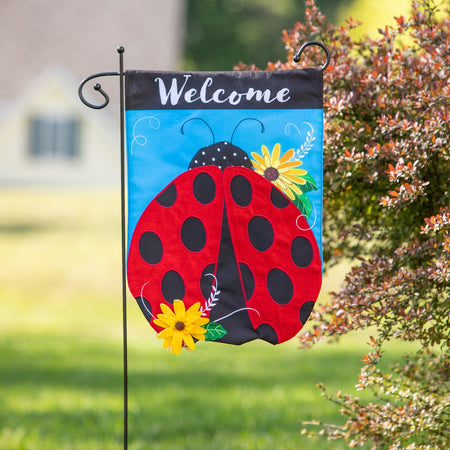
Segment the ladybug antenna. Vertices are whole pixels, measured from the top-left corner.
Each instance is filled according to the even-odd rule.
[[[213,131],[208,123],[204,120],[200,118],[191,118],[184,122],[182,126],[181,127],[181,134],[184,135],[184,126],[189,122],[195,120],[199,120],[205,124],[209,129],[212,135],[213,140],[212,144],[216,143],[215,142],[215,137]]]
[[[263,124],[260,120],[253,118],[244,118],[238,123],[234,129],[234,130],[231,137],[231,145],[233,142],[233,138],[236,131],[240,124],[245,121],[249,120],[253,120],[258,122],[261,126],[261,133],[264,133],[265,129],[264,125]]]

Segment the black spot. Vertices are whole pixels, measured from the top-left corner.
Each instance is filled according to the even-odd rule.
[[[230,191],[233,199],[236,204],[240,206],[244,207],[248,206],[251,202],[252,198],[252,188],[249,181],[243,175],[237,175],[232,178],[230,185]]]
[[[139,240],[139,251],[141,256],[147,263],[152,264],[157,264],[161,261],[163,253],[163,248],[162,243],[159,237],[156,233],[152,232],[144,232],[141,236]]]
[[[275,186],[273,186],[271,192],[270,198],[272,203],[276,208],[280,209],[284,208],[288,206],[290,202],[289,201]]]
[[[274,345],[278,344],[278,338],[277,334],[274,329],[270,325],[266,324],[261,324],[256,330],[257,333],[259,338],[260,339],[264,340]]]
[[[314,305],[315,302],[311,301],[308,301],[303,304],[300,310],[300,315],[299,313],[300,321],[303,325],[305,324],[313,309]]]
[[[189,250],[193,252],[197,252],[203,249],[206,243],[206,233],[205,228],[202,222],[198,218],[194,217],[188,217],[184,222],[181,229],[181,238],[184,246]]]
[[[216,193],[216,189],[214,181],[212,177],[208,173],[202,172],[195,177],[193,184],[193,193],[196,199],[201,203],[205,205],[213,201],[215,197]]]
[[[171,270],[166,273],[163,278],[161,284],[161,291],[164,298],[167,302],[172,303],[177,299],[182,300],[185,294],[185,286],[182,277],[175,271]]]
[[[158,203],[162,206],[167,207],[171,207],[175,202],[177,198],[177,192],[176,187],[172,182],[156,199],[157,203]]]
[[[273,300],[279,304],[284,305],[290,302],[293,296],[294,291],[292,282],[289,276],[283,271],[279,269],[275,268],[270,270],[267,277],[267,287],[271,296]]]
[[[135,298],[140,308],[146,319],[150,322],[153,318],[152,312],[152,308],[149,302],[146,298],[139,296]]]
[[[250,300],[253,294],[255,287],[255,282],[253,274],[251,270],[246,264],[241,262],[240,264],[239,262],[239,267],[242,279],[242,281],[244,288],[246,299],[248,301]]]
[[[268,219],[261,216],[254,216],[250,221],[248,225],[248,233],[250,241],[254,248],[260,251],[265,251],[269,249],[272,244],[274,240],[274,231],[272,226]]]
[[[213,276],[211,275],[214,275],[215,266],[214,264],[210,264],[206,266],[202,272],[199,282],[200,282],[200,287],[202,294],[205,299],[209,299],[212,289],[213,284],[215,284],[215,280]],[[217,286],[216,287],[220,290]]]
[[[302,236],[298,236],[291,242],[291,256],[293,261],[296,266],[302,268],[306,267],[310,265],[313,259],[313,249],[311,244],[308,239]]]

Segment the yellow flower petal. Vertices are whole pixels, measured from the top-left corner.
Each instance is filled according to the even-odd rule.
[[[266,156],[270,158],[270,154],[268,148],[264,145],[263,144],[261,148],[262,150],[262,154],[264,159],[264,161]]]
[[[251,155],[258,164],[263,165],[264,165],[264,158],[262,157],[258,154],[254,152],[252,152]],[[255,166],[255,164],[253,161],[253,165]]]
[[[264,170],[259,164],[252,160],[251,162],[252,162],[253,167],[256,172],[261,174],[262,172],[263,174]]]
[[[297,162],[299,161],[289,161],[282,164],[280,164],[280,169],[287,169],[294,170],[296,170],[291,168],[293,167],[299,167],[302,165]]]
[[[291,189],[288,188],[284,191],[285,193],[291,200],[295,200],[295,196],[293,192],[292,193]]]
[[[171,316],[164,314],[158,314],[157,317],[157,319],[155,319],[155,323],[160,326],[164,327],[173,326],[175,322],[175,318],[173,315]],[[160,322],[162,323],[157,323]]]
[[[199,340],[203,340],[204,342],[205,338],[205,335],[203,334],[192,334],[192,336],[193,338]]]
[[[279,179],[282,182],[289,187],[289,186],[293,184],[293,181],[284,174],[280,174]]]
[[[204,317],[200,317],[195,323],[195,325],[197,325],[201,327],[202,326],[208,323],[209,322],[209,318]]]
[[[302,169],[296,169],[290,168],[288,169],[281,169],[280,172],[285,173],[290,176],[302,176],[307,174],[308,173],[306,170]]]
[[[201,327],[202,326],[194,325],[190,325],[190,326],[186,328],[186,332],[193,335],[196,334],[205,334],[207,330],[206,329]]]
[[[157,318],[158,319],[154,319],[153,323],[158,326],[165,328],[168,326],[165,322],[163,322]]]
[[[274,183],[280,190],[284,192],[287,188],[288,189],[287,185],[285,184],[281,178],[278,178]]]
[[[189,308],[186,312],[185,319],[186,323],[192,323],[196,321],[197,319],[201,317],[202,313],[203,312],[199,311],[200,306],[200,302],[197,302]]]
[[[181,320],[184,319],[186,311],[185,308],[184,302],[180,300],[174,300],[173,304],[175,316],[176,316],[177,320]]]
[[[280,164],[282,164],[291,159],[294,155],[294,149],[290,149],[285,153],[283,154],[279,160],[280,162]]]
[[[160,338],[164,339],[172,337],[174,333],[174,328],[165,328],[165,329],[158,333],[157,337]]]
[[[189,334],[183,333],[183,340],[188,347],[189,349],[194,350],[195,348],[195,344],[193,339],[191,335]]]
[[[160,305],[161,311],[162,309],[163,314],[170,316],[173,316],[173,312],[168,306],[163,303],[161,303]]]
[[[179,354],[181,350],[183,339],[183,333],[178,331],[179,332],[175,332],[172,338],[171,348],[171,352],[175,354]]]
[[[173,319],[171,323],[167,323],[167,321],[163,320],[159,319],[161,318],[156,318],[153,323],[158,326],[164,328],[173,327],[175,322],[174,323]]]
[[[188,308],[187,313],[199,312],[201,304],[199,303],[201,302],[196,302]]]
[[[279,143],[276,143],[274,147],[273,148],[271,159],[272,166],[276,167],[274,165],[274,164],[279,161],[280,153],[280,148],[281,148]]]
[[[302,192],[300,188],[295,184],[294,183],[291,187],[290,185],[290,189],[298,194],[302,194]]]
[[[284,175],[291,180],[296,184],[305,185],[306,183],[306,181],[302,178],[294,176],[296,177],[293,177],[288,175]]]

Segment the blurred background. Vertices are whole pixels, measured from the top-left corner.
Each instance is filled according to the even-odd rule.
[[[268,61],[284,60],[285,52],[280,38],[283,29],[289,29],[295,21],[302,21],[304,6],[301,0],[142,0],[115,1],[107,0],[64,2],[53,0],[5,0],[0,3],[0,40],[2,47],[2,70],[0,74],[0,185],[113,185],[117,183],[117,108],[111,107],[99,114],[84,107],[77,98],[77,86],[83,78],[93,73],[117,70],[117,45],[124,45],[126,68],[169,70],[229,70],[240,61],[265,67]],[[317,4],[332,23],[342,23],[349,14],[366,23],[357,33],[372,32],[408,8],[408,1],[332,0],[319,0]],[[102,80],[105,89],[117,100],[117,80]]]
[[[1,72],[0,81],[0,449],[104,449],[121,447],[122,415],[119,152],[117,79],[106,79],[101,83],[112,98],[111,106],[101,111],[90,110],[79,101],[76,89],[83,78],[97,72],[118,71],[117,45],[125,46],[125,69],[185,70],[229,70],[240,61],[265,67],[267,62],[286,58],[280,34],[303,18],[304,4],[299,0],[97,0],[70,2],[55,0],[1,0],[0,11]],[[332,443],[306,440],[300,435],[303,420],[339,421],[339,411],[315,389],[316,382],[324,381],[332,391],[345,387],[352,393],[367,336],[354,336],[332,345],[301,353],[295,340],[274,348],[265,343],[251,343],[242,347],[208,344],[177,358],[164,351],[138,309],[129,301],[130,448],[332,448],[344,448]],[[409,1],[317,0],[322,12],[337,25],[350,16],[365,23],[356,33],[372,33],[408,9]],[[338,267],[326,275],[320,301],[326,301],[327,292],[338,288],[347,267]]]

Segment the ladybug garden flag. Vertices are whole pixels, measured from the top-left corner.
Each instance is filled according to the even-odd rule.
[[[164,346],[177,354],[185,347],[194,350],[197,341],[207,340],[235,344],[261,339],[276,345],[295,336],[306,322],[320,291],[322,276],[321,246],[322,212],[322,150],[323,130],[322,71],[317,69],[282,71],[230,72],[170,72],[126,71],[125,94],[128,186],[128,248],[127,275],[129,288],[148,322],[157,332]]]

